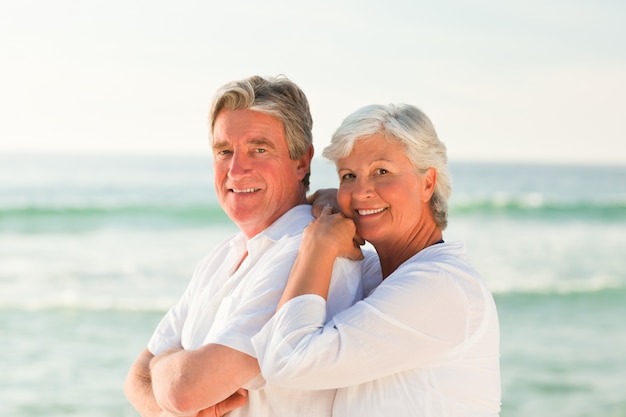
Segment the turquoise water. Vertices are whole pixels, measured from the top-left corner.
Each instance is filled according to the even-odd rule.
[[[0,155],[0,304],[1,364],[0,416],[135,416],[122,393],[122,382],[130,364],[145,345],[156,323],[185,288],[196,262],[218,242],[236,230],[219,208],[213,192],[209,156],[183,157]],[[502,416],[626,417],[626,167],[602,167],[452,163],[454,188],[447,240],[465,240],[472,258],[495,294],[501,320],[503,404]],[[315,160],[312,188],[333,186],[336,178],[331,164]]]

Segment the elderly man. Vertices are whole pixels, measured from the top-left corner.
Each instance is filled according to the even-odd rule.
[[[315,391],[299,391],[266,384],[261,375],[251,339],[273,315],[300,246],[303,230],[313,218],[310,205],[306,204],[306,194],[309,185],[310,163],[313,156],[312,123],[308,102],[301,89],[285,77],[269,78],[254,77],[226,84],[217,93],[210,112],[210,136],[214,160],[214,185],[221,206],[241,231],[215,248],[198,266],[187,289],[179,301],[161,321],[145,349],[131,367],[125,383],[126,396],[142,416],[193,416],[220,415],[241,404],[238,389],[247,388],[247,403],[230,414],[241,416],[316,416],[330,415],[335,390]],[[335,264],[332,284],[329,292],[328,317],[346,308],[361,297],[360,272],[357,264],[341,258]]]

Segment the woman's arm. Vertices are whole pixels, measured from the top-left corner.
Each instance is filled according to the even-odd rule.
[[[307,294],[316,294],[327,300],[334,262],[337,257],[344,257],[354,260],[364,259],[359,244],[363,243],[356,235],[356,228],[352,220],[347,218],[341,214],[331,214],[332,208],[327,205],[322,211],[320,217],[316,219],[305,229],[302,243],[281,299],[276,309],[280,309],[290,299]]]
[[[255,337],[255,346],[263,375],[268,382],[299,389],[330,389],[359,384],[407,370],[442,365],[462,354],[462,345],[466,338],[468,314],[466,299],[454,282],[439,271],[412,271],[406,273],[392,274],[369,297],[338,314],[325,325],[324,300],[316,295],[299,296],[285,303],[260,334]]]

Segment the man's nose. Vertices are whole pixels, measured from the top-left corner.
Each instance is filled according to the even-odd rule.
[[[249,174],[251,170],[251,166],[249,158],[245,153],[238,152],[234,152],[231,159],[230,164],[228,175],[232,178],[239,178],[245,176]]]

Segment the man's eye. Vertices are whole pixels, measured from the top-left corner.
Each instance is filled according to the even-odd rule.
[[[222,158],[227,156],[231,154],[232,152],[231,150],[227,150],[223,149],[223,150],[216,151],[216,157]]]
[[[255,151],[257,153],[265,153],[267,150],[264,148],[256,148]]]

